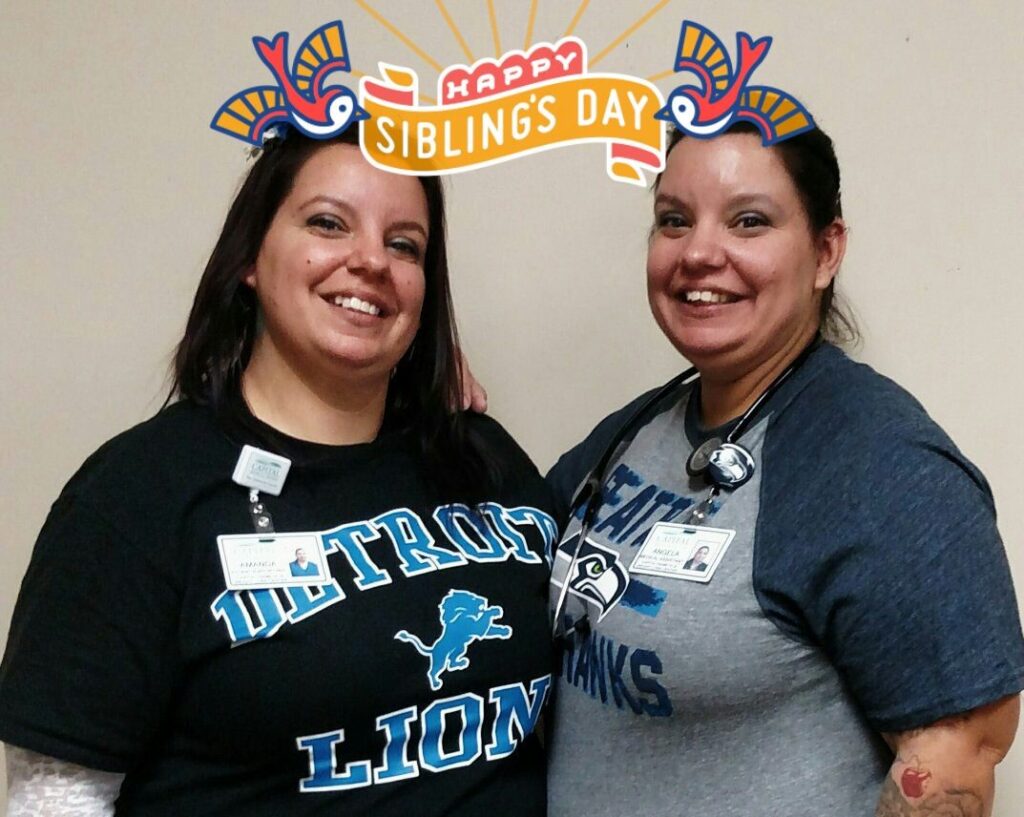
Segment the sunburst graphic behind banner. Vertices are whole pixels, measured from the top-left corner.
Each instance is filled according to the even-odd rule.
[[[519,5],[515,23],[525,22],[524,39],[503,43],[499,12],[508,16],[509,5],[485,0],[491,43],[470,42],[444,0],[435,0],[436,9],[467,61],[446,66],[368,0],[354,2],[437,74],[437,97],[427,95],[414,69],[380,62],[377,76],[354,70],[341,19],[321,26],[303,40],[289,61],[289,34],[281,31],[271,39],[252,38],[257,54],[279,85],[249,87],[229,98],[216,113],[211,127],[257,146],[294,128],[313,138],[331,138],[361,119],[360,146],[371,164],[399,173],[433,175],[477,169],[541,151],[574,144],[599,143],[606,147],[606,169],[611,179],[642,186],[664,167],[665,122],[703,139],[716,135],[738,119],[755,123],[768,145],[815,127],[807,110],[792,96],[775,87],[750,85],[750,76],[767,55],[773,38],[737,33],[735,62],[718,36],[698,23],[683,21],[671,69],[641,79],[635,75],[592,71],[667,7],[669,0],[657,0],[595,52],[573,33],[591,6],[590,0],[579,0],[559,37],[538,41],[539,0]],[[666,98],[653,83],[675,75],[680,82]],[[345,74],[359,81],[358,96],[345,84]]]
[[[593,8],[589,0],[581,0],[567,17],[563,31],[539,31],[537,24],[540,0],[516,5],[517,23],[525,16],[525,37],[512,42],[502,40],[502,24],[509,21],[509,5],[490,0],[485,0],[491,42],[470,42],[445,0],[435,0],[436,9],[452,35],[466,61],[465,69],[471,73],[480,65],[493,60],[494,72],[500,69],[498,62],[504,59],[525,59],[537,49],[556,49],[572,36],[586,13]],[[452,99],[442,99],[441,81],[451,70],[424,46],[369,0],[355,0],[356,4],[409,50],[438,74],[438,98],[423,93],[409,81],[393,82],[400,67],[381,64],[383,83],[357,71],[364,94],[396,104],[400,98],[408,105],[453,105]],[[656,147],[649,134],[645,143],[607,137],[607,171],[612,178],[632,184],[646,185],[644,170],[658,172],[663,165],[663,137],[659,136]],[[629,21],[617,34],[585,60],[585,68],[589,70],[610,56],[638,30],[652,21],[668,4],[669,0],[657,0],[638,17]],[[400,172],[451,172],[485,166],[494,162],[486,161],[462,166],[435,166],[409,161],[404,164],[379,164]],[[558,144],[569,144],[602,141],[598,138],[575,138],[567,133]],[[529,147],[515,154],[522,155],[555,146],[551,144]],[[510,93],[515,89],[510,86],[496,89],[494,93]],[[368,155],[371,161],[377,164],[381,157]],[[493,161],[507,160],[509,152]],[[651,84],[653,79],[635,81]],[[662,80],[667,74],[656,77]]]

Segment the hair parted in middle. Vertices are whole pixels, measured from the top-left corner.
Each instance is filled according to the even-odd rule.
[[[246,414],[241,396],[241,376],[249,361],[260,326],[259,303],[255,292],[243,279],[254,265],[275,214],[290,192],[302,167],[318,151],[330,145],[360,143],[356,125],[334,138],[318,141],[291,130],[284,139],[273,139],[264,148],[253,152],[254,162],[231,205],[220,234],[201,277],[184,333],[173,358],[169,399],[188,399],[239,418]],[[386,398],[385,427],[415,433],[427,469],[437,482],[468,501],[475,501],[500,480],[500,465],[487,456],[483,443],[468,428],[463,417],[455,411],[461,391],[457,333],[449,283],[443,186],[439,177],[422,176],[418,179],[426,196],[430,232],[423,261],[425,288],[419,328],[411,345],[394,370]]]
[[[842,218],[840,169],[832,140],[822,129],[816,127],[764,148],[775,151],[795,188],[814,235],[818,235],[837,219]],[[834,278],[822,295],[819,311],[819,330],[826,340],[839,344],[855,344],[861,339],[856,321],[846,305],[836,292],[836,282]],[[761,131],[754,123],[744,120],[737,120],[715,137],[730,134],[751,134],[761,138]],[[681,129],[673,129],[669,136],[665,159],[684,138],[703,138],[689,136]],[[664,171],[657,176],[654,187],[658,188]]]

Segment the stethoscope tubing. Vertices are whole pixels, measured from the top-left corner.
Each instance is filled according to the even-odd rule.
[[[699,373],[696,367],[690,367],[667,382],[639,406],[619,428],[605,449],[599,461],[590,471],[583,485],[574,498],[570,507],[570,519],[578,513],[581,503],[585,503],[579,535],[555,605],[552,627],[553,637],[558,638],[558,618],[566,602],[573,568],[578,560],[579,553],[601,506],[605,473],[618,448],[633,430],[640,427],[640,421],[671,392],[698,379]],[[810,355],[823,342],[819,333],[788,366],[768,386],[744,412],[725,438],[725,443],[734,443],[754,418],[763,404],[798,370]],[[709,500],[718,494],[719,485],[713,485]],[[564,634],[569,635],[576,625]]]

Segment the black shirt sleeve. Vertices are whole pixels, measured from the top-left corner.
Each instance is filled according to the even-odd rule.
[[[37,541],[13,617],[6,653],[0,671],[0,740],[94,769],[125,773],[157,731],[180,671],[177,644],[180,595],[163,559],[154,552],[162,543],[141,540],[111,522],[98,503],[68,487],[53,507]]]

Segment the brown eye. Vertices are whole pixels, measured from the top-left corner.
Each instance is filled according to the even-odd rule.
[[[657,216],[656,221],[658,229],[682,229],[688,226],[683,216],[678,213],[672,212],[665,212]]]
[[[345,225],[341,220],[334,216],[325,214],[317,214],[309,218],[306,222],[308,226],[324,232],[330,232],[345,230]]]
[[[421,251],[419,245],[414,241],[410,239],[402,237],[396,237],[389,242],[389,246],[398,253],[415,261],[419,260],[421,256]]]
[[[736,222],[737,226],[744,229],[753,229],[761,227],[768,226],[769,222],[764,216],[756,213],[747,213],[740,216]]]

